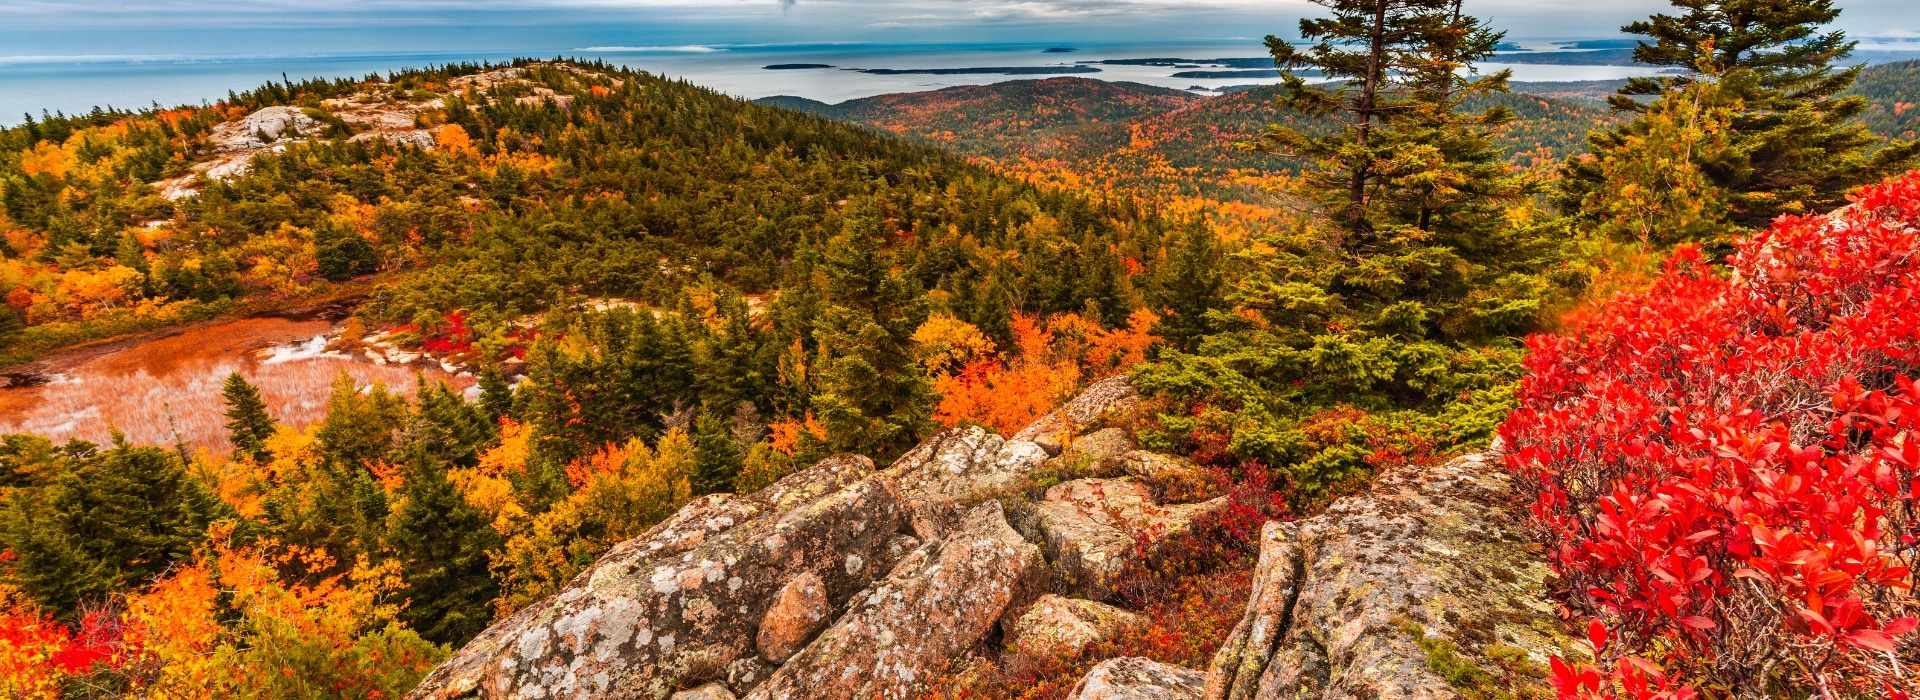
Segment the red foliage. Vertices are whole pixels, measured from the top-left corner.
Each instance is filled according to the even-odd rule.
[[[1920,491],[1920,445],[1908,438],[1920,424],[1920,395],[1912,381],[1920,362],[1920,172],[1861,192],[1855,206],[1829,217],[1783,218],[1771,229],[1736,243],[1728,275],[1719,274],[1692,248],[1677,250],[1654,289],[1617,297],[1569,336],[1534,338],[1519,409],[1502,428],[1509,466],[1532,499],[1534,520],[1577,613],[1595,617],[1589,636],[1600,666],[1555,662],[1554,680],[1562,697],[1691,698],[1694,688],[1710,693],[1860,695],[1907,687],[1903,665],[1915,661],[1913,579],[1916,493]]]
[[[454,312],[443,315],[445,324],[434,336],[423,340],[422,346],[424,350],[431,352],[453,354],[469,352],[472,347],[472,329],[467,326],[465,314]]]

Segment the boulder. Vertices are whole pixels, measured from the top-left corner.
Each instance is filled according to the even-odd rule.
[[[1319,516],[1290,523],[1268,523],[1263,529],[1252,595],[1245,613],[1217,655],[1207,681],[1206,700],[1234,700],[1305,697],[1402,699],[1467,697],[1447,680],[1489,686],[1521,696],[1529,689],[1550,697],[1543,671],[1551,655],[1577,655],[1543,583],[1550,573],[1536,545],[1521,533],[1525,509],[1516,502],[1497,453],[1467,455],[1438,468],[1398,468],[1381,473],[1369,492],[1341,499]]]
[[[824,585],[813,572],[804,572],[788,581],[775,596],[774,602],[766,612],[758,632],[757,649],[761,657],[775,664],[783,662],[802,646],[827,623],[831,610]]]
[[[301,108],[288,106],[275,106],[259,109],[241,119],[217,125],[208,134],[208,142],[216,151],[228,152],[260,149],[297,133],[302,134],[314,133],[325,128],[325,124],[307,116]]]
[[[1185,459],[1144,450],[1133,450],[1118,458],[1120,472],[1132,477],[1151,488],[1157,498],[1164,503],[1179,503],[1211,497],[1218,491],[1206,472]]]
[[[864,457],[842,456],[826,460],[747,497],[711,496],[696,501],[641,536],[618,544],[558,593],[492,625],[431,673],[409,696],[418,700],[465,698],[666,698],[674,692],[730,676],[754,675],[760,630],[775,601],[792,600],[781,621],[789,629],[773,635],[774,642],[791,643],[817,595],[835,608],[892,567],[902,503],[892,481],[873,475],[871,462]],[[792,584],[806,574],[816,578],[819,592],[810,591],[815,583]]]
[[[1058,580],[1057,590],[1071,592],[1094,601],[1109,600],[1126,566],[1144,556],[1153,557],[1188,534],[1195,518],[1225,506],[1224,497],[1197,504],[1162,506],[1156,503],[1149,488],[1131,478],[1075,480],[1052,487],[1037,507],[1038,523]],[[1136,548],[1137,539],[1147,546]]]
[[[1010,441],[977,425],[945,430],[935,434],[897,460],[882,472],[899,484],[904,494],[911,498],[942,496],[964,504],[973,503],[1001,492],[1015,485],[1048,456],[1039,446],[1027,441]]]
[[[1006,639],[1006,649],[1034,657],[1053,657],[1111,639],[1124,630],[1143,627],[1147,621],[1140,615],[1097,602],[1049,594],[1039,598],[1011,624]]]
[[[902,561],[885,579],[850,599],[847,612],[746,697],[750,700],[903,700],[991,632],[1004,615],[1019,612],[1043,591],[1045,563],[1036,547],[1020,538],[1007,524],[998,503],[990,501],[967,512],[957,530],[943,540],[926,543]]]
[[[1104,473],[1107,466],[1114,463],[1135,448],[1132,438],[1125,430],[1118,428],[1107,428],[1071,439],[1069,444],[1056,459],[1078,469]]]
[[[1124,375],[1116,375],[1092,384],[1066,404],[1029,425],[1009,440],[1033,443],[1045,451],[1047,455],[1058,455],[1087,427],[1091,426],[1111,411],[1126,411],[1138,402],[1138,394]]]
[[[725,686],[719,683],[710,683],[694,689],[680,692],[673,694],[670,700],[736,700],[736,696]]]
[[[1208,674],[1139,657],[1123,657],[1108,660],[1096,665],[1077,685],[1072,696],[1074,700],[1199,700]]]

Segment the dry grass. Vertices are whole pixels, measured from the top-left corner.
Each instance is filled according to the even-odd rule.
[[[259,387],[273,417],[297,428],[323,419],[332,381],[344,370],[363,386],[378,381],[409,395],[415,390],[416,370],[323,354],[311,339],[327,330],[330,324],[279,319],[249,319],[212,326],[99,355],[61,368],[48,384],[0,391],[0,433],[32,432],[61,442],[71,437],[104,444],[116,428],[137,444],[173,444],[177,438],[191,446],[221,452],[228,448],[221,388],[226,377],[236,370]],[[422,372],[430,379],[445,379],[464,389],[473,381],[434,370]]]

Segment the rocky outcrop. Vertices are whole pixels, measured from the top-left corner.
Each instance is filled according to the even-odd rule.
[[[1125,630],[1144,627],[1147,620],[1137,614],[1097,602],[1049,594],[1039,598],[1009,626],[1005,645],[1008,650],[1039,658],[1048,658],[1111,639]]]
[[[1088,431],[1134,396],[1122,378],[1105,380],[1023,433],[1066,450],[1053,458],[1033,439],[1007,439],[978,427],[944,430],[879,472],[865,458],[845,456],[823,461],[748,497],[714,495],[697,500],[641,537],[620,543],[555,595],[494,625],[433,671],[409,697],[419,700],[467,698],[643,698],[650,700],[906,699],[949,670],[965,667],[970,654],[1001,642],[1034,656],[1084,647],[1145,624],[1136,614],[1090,601],[1048,595],[1056,587],[1101,596],[1132,557],[1173,541],[1218,502],[1166,506],[1136,479],[1081,479],[1052,487],[1040,503],[1032,504],[1034,470],[1051,459],[1096,463],[1116,473],[1132,462],[1149,462],[1177,472],[1184,463],[1139,452],[1124,430]],[[1192,698],[1200,686],[1197,673],[1134,659],[1102,665],[1081,689],[1095,698]],[[1047,545],[1045,551],[1010,526],[1002,501],[1019,507],[1023,531]]]
[[[1496,452],[1465,456],[1436,469],[1399,468],[1380,474],[1370,492],[1338,500],[1322,515],[1290,523],[1267,523],[1261,534],[1261,552],[1248,610],[1218,654],[1208,678],[1206,700],[1305,698],[1464,698],[1450,682],[1484,685],[1508,691],[1545,686],[1540,672],[1550,656],[1573,653],[1543,584],[1550,571],[1520,528],[1525,511],[1516,505]]]
[[[1019,611],[1045,589],[1045,563],[1036,547],[1020,538],[1007,524],[997,501],[970,509],[957,530],[942,541],[928,543],[907,556],[884,580],[852,598],[848,612],[747,696],[747,700],[903,700],[955,658],[988,635],[1005,615]]]
[[[1137,657],[1123,657],[1107,660],[1097,665],[1080,681],[1073,694],[1074,700],[1199,700],[1207,677],[1205,673]]]
[[[560,592],[492,626],[431,673],[410,696],[419,700],[463,698],[666,698],[676,690],[731,676],[754,677],[763,622],[777,602],[784,631],[772,635],[773,647],[792,644],[823,596],[829,608],[840,604],[891,568],[901,517],[901,499],[892,481],[873,475],[869,459],[843,456],[826,460],[748,497],[712,496],[693,503],[642,536],[619,544]],[[794,585],[802,575],[817,579]]]
[[[1012,441],[1029,442],[1038,445],[1049,455],[1059,455],[1076,436],[1111,412],[1125,412],[1138,402],[1138,394],[1124,375],[1115,375],[1091,385],[1065,405],[1036,421],[1012,437]]]
[[[1110,598],[1118,581],[1128,565],[1144,557],[1153,558],[1165,547],[1177,543],[1190,531],[1194,519],[1225,506],[1225,498],[1195,504],[1160,506],[1148,487],[1130,478],[1077,480],[1051,487],[1037,507],[1037,520],[1059,583],[1056,588],[1098,601]]]
[[[324,129],[326,125],[306,114],[301,107],[273,106],[257,110],[243,118],[213,126],[207,138],[208,145],[221,152],[251,151],[264,148],[283,139],[291,139]]]
[[[1162,502],[1176,502],[1212,497],[1217,491],[1213,482],[1203,470],[1185,459],[1144,450],[1133,450],[1118,458],[1120,472],[1132,477],[1150,488]]]
[[[963,503],[971,503],[1011,488],[1048,456],[1040,447],[1028,441],[1010,441],[977,425],[945,430],[932,436],[894,462],[883,473],[896,481],[909,497],[939,496]]]
[[[720,683],[709,683],[693,690],[681,691],[671,696],[670,700],[736,700],[736,696],[724,685]]]
[[[773,663],[784,662],[827,623],[831,609],[825,586],[813,572],[805,572],[787,582],[775,596],[774,601],[764,616],[758,632],[756,645],[761,658]]]
[[[1072,439],[1057,459],[1079,469],[1105,474],[1109,467],[1135,447],[1133,440],[1125,430],[1120,428],[1105,428]]]

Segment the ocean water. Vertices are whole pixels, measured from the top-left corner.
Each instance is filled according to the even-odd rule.
[[[870,74],[855,69],[938,69],[1000,67],[1093,66],[1099,70],[1075,76],[1205,91],[1231,85],[1278,82],[1276,78],[1225,77],[1207,78],[1173,77],[1178,72],[1225,69],[1214,67],[1099,65],[1096,61],[1149,58],[1253,58],[1265,55],[1265,47],[1253,39],[1216,41],[1103,43],[825,44],[642,46],[598,45],[530,47],[516,50],[257,54],[32,56],[0,56],[0,124],[18,124],[24,115],[46,111],[83,112],[97,106],[132,108],[208,103],[280,78],[356,77],[431,64],[509,60],[517,56],[566,56],[602,60],[690,82],[743,98],[791,95],[832,102],[883,94],[1044,77],[1031,74]],[[1656,73],[1654,68],[1614,66],[1513,65],[1516,80],[1534,81],[1611,79]],[[833,67],[769,71],[765,65],[818,64]]]

